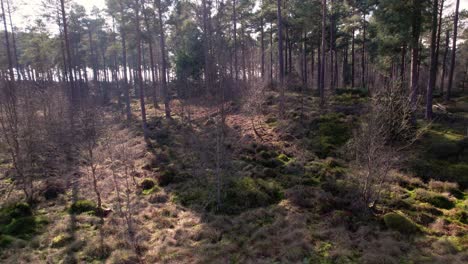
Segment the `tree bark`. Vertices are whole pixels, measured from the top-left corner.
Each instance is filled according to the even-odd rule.
[[[426,119],[431,120],[433,115],[432,108],[433,92],[435,85],[436,81],[438,56],[436,49],[437,36],[438,10],[438,0],[433,0],[432,21],[431,41],[430,48],[430,74],[427,88],[426,109],[426,114],[425,112]]]
[[[139,92],[141,112],[142,118],[142,126],[144,134],[145,139],[148,139],[147,122],[145,102],[144,89],[143,79],[142,72],[142,47],[140,23],[140,0],[135,0],[135,17],[136,35],[137,57],[137,66],[136,64],[137,70],[137,80],[139,88]]]
[[[283,45],[282,26],[283,28],[282,21],[281,0],[277,0],[277,9],[278,31],[278,51],[279,69],[280,91],[281,91],[280,98],[280,115],[283,116],[284,112],[284,80],[284,72],[283,51]]]
[[[325,53],[326,37],[325,35],[326,31],[326,0],[322,0],[322,34],[321,39],[322,37],[321,44],[321,54],[320,75],[320,83],[319,87],[320,99],[320,103],[322,106],[325,102],[325,96],[324,92],[325,84],[325,68],[326,57]]]
[[[159,18],[160,34],[161,58],[162,64],[161,62],[162,74],[162,89],[164,98],[165,110],[165,115],[167,119],[171,119],[171,113],[169,96],[167,86],[167,64],[166,57],[165,38],[164,27],[162,15],[162,11],[161,0],[156,0],[157,2],[158,14]]]
[[[457,39],[458,30],[459,10],[460,0],[457,0],[456,5],[454,20],[453,31],[454,35],[453,36],[452,48],[451,61],[449,76],[449,81],[447,89],[447,93],[445,95],[445,99],[446,101],[450,100],[452,87],[453,85],[454,74],[456,57]]]
[[[415,5],[413,8],[412,24],[411,41],[411,88],[410,101],[413,112],[416,108],[416,105],[419,88],[419,71],[418,67],[419,63],[419,42],[421,27],[421,4],[420,0],[415,0]]]
[[[450,31],[448,30],[447,29],[445,43],[445,49],[442,64],[442,70],[440,88],[442,96],[444,93],[445,80],[446,72],[446,63],[449,49]]]
[[[68,29],[67,25],[65,9],[64,4],[64,0],[60,0],[61,4],[61,10],[62,20],[63,30],[65,42],[65,52],[66,50],[67,59],[66,59],[69,71],[68,78],[71,88],[71,97],[72,107],[76,106],[78,99],[72,71],[73,67],[72,66],[70,49],[70,45],[68,35]]]

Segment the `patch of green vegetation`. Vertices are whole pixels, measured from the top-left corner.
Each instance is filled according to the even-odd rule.
[[[341,114],[332,113],[321,116],[318,122],[318,132],[312,137],[311,142],[311,147],[316,153],[319,157],[324,158],[333,154],[336,150],[342,146],[350,139],[351,135],[351,127],[341,120],[345,117]]]
[[[0,234],[0,248],[5,248],[9,246],[10,244],[14,242],[15,238],[11,236],[7,235]]]
[[[323,161],[314,161],[309,163],[305,166],[308,174],[314,175],[314,179],[315,178],[320,181],[331,178],[338,178],[343,175],[345,174],[345,168],[335,160],[331,158],[330,158]]]
[[[90,213],[94,214],[97,212],[97,208],[96,204],[92,201],[88,200],[79,200],[71,204],[69,211],[69,212],[73,214]]]
[[[57,248],[65,246],[72,238],[67,234],[59,234],[53,238],[51,243],[51,247]]]
[[[29,239],[33,234],[37,232],[39,228],[46,224],[47,222],[44,218],[33,215],[32,211],[29,205],[25,203],[17,203],[5,207],[0,210],[0,235],[4,235],[13,237],[17,237],[25,239]],[[3,237],[3,244],[7,244],[10,239],[7,237]]]
[[[427,159],[416,158],[418,159],[411,160],[409,166],[410,171],[411,171],[424,180],[435,179],[445,181],[453,182],[457,182],[463,188],[468,188],[468,173],[466,173],[468,170],[468,163],[457,163],[453,164],[447,161],[441,160],[431,159],[425,160]]]
[[[412,234],[416,233],[420,231],[420,229],[416,224],[406,217],[401,214],[392,212],[393,213],[388,213],[384,215],[383,219],[386,226],[390,229],[398,231],[403,234]]]
[[[5,207],[0,210],[0,235],[4,235],[23,238],[28,238],[38,230],[39,228],[47,223],[47,221],[41,217],[33,216],[31,208],[28,204],[24,203],[17,203]],[[7,243],[9,237],[5,237],[3,243]]]
[[[349,89],[343,88],[339,88],[335,90],[335,93],[338,95],[342,95],[346,94],[355,95],[361,97],[367,97],[369,94],[367,89],[361,88]]]
[[[210,191],[212,190],[211,186],[204,183],[198,183],[189,182],[175,186],[175,190],[173,200],[174,202],[179,203],[184,206],[194,207],[201,209],[205,209],[206,206],[212,203],[212,198],[210,195]]]
[[[148,195],[158,191],[159,189],[160,188],[156,185],[156,181],[155,180],[150,178],[145,178],[147,179],[142,180],[140,184],[140,186],[142,189],[142,194],[144,195]]]
[[[293,159],[289,157],[285,154],[283,153],[279,155],[278,155],[277,159],[285,163],[286,163],[292,160]]]
[[[220,211],[227,214],[237,214],[247,209],[267,206],[279,202],[283,197],[283,189],[280,184],[273,180],[256,179],[249,177],[242,177],[242,178],[231,180],[228,184],[223,198],[222,199],[222,207]]]
[[[416,189],[414,193],[416,199],[421,201],[426,202],[438,208],[446,209],[450,209],[456,206],[455,205],[451,200],[444,196],[440,194],[422,189]]]

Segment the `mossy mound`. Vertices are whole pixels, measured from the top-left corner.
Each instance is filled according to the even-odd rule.
[[[351,130],[350,126],[343,121],[344,116],[341,114],[332,113],[334,114],[330,114],[322,115],[318,121],[318,123],[313,123],[310,131],[319,131],[313,135],[310,142],[310,147],[320,158],[324,158],[330,156],[346,143],[350,139],[351,135]]]
[[[96,205],[93,201],[87,200],[79,200],[71,204],[69,211],[69,212],[73,214],[89,213],[96,214],[98,211],[98,209]]]
[[[66,244],[72,240],[72,238],[67,234],[60,234],[53,238],[51,242],[51,247],[58,248],[65,246]]]
[[[384,215],[383,219],[385,224],[387,228],[398,231],[399,232],[403,234],[412,234],[416,233],[420,231],[420,229],[416,224],[406,217],[400,214],[391,212],[393,213],[388,213]]]
[[[279,202],[283,197],[283,190],[280,184],[273,180],[256,179],[249,177],[244,177],[230,181],[225,192],[225,195],[222,199],[222,205],[220,211],[227,214],[238,214],[247,209],[267,206]]]
[[[40,227],[48,222],[43,218],[34,216],[31,209],[29,205],[25,203],[16,203],[0,209],[0,235],[2,235],[2,240],[1,244],[8,245],[11,237],[16,237],[26,239],[30,238],[33,234],[37,232]]]
[[[455,205],[449,198],[448,198],[440,194],[434,192],[428,191],[421,189],[417,189],[415,192],[415,197],[416,199],[421,201],[426,202],[438,208],[446,209],[450,209],[456,206]]]

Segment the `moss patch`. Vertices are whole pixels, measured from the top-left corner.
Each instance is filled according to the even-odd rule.
[[[97,211],[97,207],[96,205],[93,201],[87,200],[78,200],[71,205],[69,209],[69,212],[73,214],[89,213],[93,213],[94,215]]]
[[[416,233],[420,231],[419,227],[416,224],[406,217],[398,213],[392,213],[387,213],[383,218],[384,222],[387,227],[387,228],[398,231],[403,234],[411,234]]]

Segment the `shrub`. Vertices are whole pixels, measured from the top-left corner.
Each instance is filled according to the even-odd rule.
[[[406,217],[400,214],[391,212],[393,213],[388,213],[384,215],[383,219],[387,228],[398,231],[399,232],[403,234],[412,234],[417,232],[421,230],[419,228],[416,224]]]
[[[69,209],[69,212],[73,214],[79,214],[87,212],[97,213],[97,208],[95,203],[93,201],[87,200],[79,200],[75,202],[74,202]]]
[[[426,202],[438,208],[446,209],[450,209],[454,207],[455,205],[453,202],[443,195],[421,189],[417,189],[415,192],[416,198],[417,199],[421,201]]]

